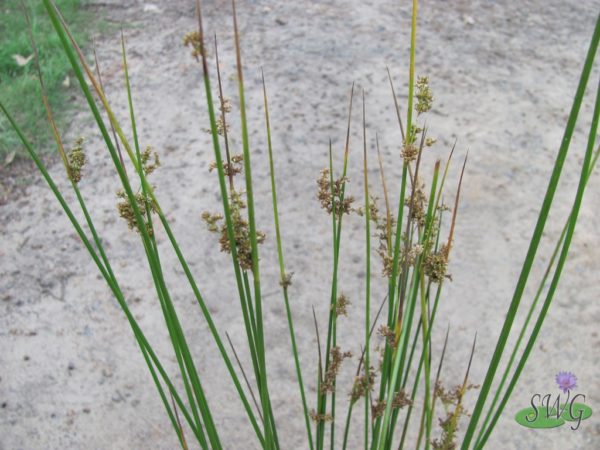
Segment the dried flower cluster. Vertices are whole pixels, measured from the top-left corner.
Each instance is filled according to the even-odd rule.
[[[418,77],[416,84],[417,91],[416,94],[417,101],[416,110],[418,114],[420,114],[428,111],[432,108],[433,97],[432,93],[429,87],[429,81],[427,76]]]
[[[67,156],[68,168],[68,173],[69,177],[73,183],[77,183],[81,180],[82,176],[82,170],[86,162],[86,157],[85,153],[83,149],[83,145],[84,139],[80,136],[76,141],[74,146],[69,152]]]
[[[406,262],[409,266],[413,266],[417,263],[417,258],[422,254],[424,249],[422,245],[418,244],[414,244],[409,250],[406,256]]]
[[[220,222],[223,218],[223,215],[218,213],[212,214],[208,211],[204,211],[201,216],[204,222],[207,224],[209,231],[214,232],[219,232],[221,228],[220,226]]]
[[[222,114],[230,113],[232,108],[230,99],[221,96],[220,101],[220,110]]]
[[[221,114],[216,117],[216,128],[217,134],[221,136],[225,136],[230,130],[230,124],[226,122],[225,115],[231,111],[231,103],[229,99],[225,98],[221,98],[219,107]],[[213,131],[209,128],[205,128],[204,131],[210,135]]]
[[[457,445],[455,439],[461,417],[469,414],[462,404],[462,400],[466,392],[471,389],[476,389],[480,386],[472,384],[464,384],[455,386],[452,390],[446,390],[438,379],[434,388],[434,395],[441,400],[447,413],[445,419],[439,419],[439,423],[442,430],[441,438],[432,440],[431,445],[436,450],[451,450],[455,449]]]
[[[378,330],[378,334],[383,337],[385,338],[387,345],[391,348],[395,348],[396,346],[396,339],[395,341],[396,336],[393,330],[389,327],[385,325],[381,325]]]
[[[231,156],[230,163],[224,162],[223,165],[224,175],[227,177],[232,177],[242,172],[243,170],[243,159],[244,159],[242,154]],[[217,168],[216,161],[212,161],[209,166],[209,172]]]
[[[117,208],[120,217],[126,221],[129,228],[138,232],[142,231],[135,216],[134,209],[125,191],[119,190],[116,195],[120,200],[117,204]],[[140,190],[133,195],[138,208],[144,221],[144,225],[149,235],[153,236],[153,230],[149,221],[143,217],[148,213],[158,213],[158,207],[149,194]],[[147,146],[140,155],[142,172],[147,176],[154,172],[160,165],[158,154],[151,146]]]
[[[373,419],[383,416],[384,413],[387,405],[386,401],[382,399],[383,400],[378,400],[371,406],[371,410]]]
[[[151,146],[147,146],[144,150],[140,155],[143,170],[146,175],[149,175],[155,171],[160,165],[160,160],[158,154]]]
[[[204,49],[203,41],[202,43],[200,32],[196,31],[192,31],[185,34],[183,40],[183,45],[187,47],[191,47],[192,51],[191,54],[197,61],[201,57]]]
[[[403,409],[405,406],[409,406],[413,404],[412,400],[410,398],[403,388],[401,390],[396,393],[393,400],[392,405],[393,408]]]
[[[407,164],[413,161],[417,158],[419,152],[419,148],[412,142],[410,143],[405,143],[401,151],[401,155],[405,163]],[[413,141],[416,134],[410,134],[413,136]]]
[[[369,372],[355,378],[354,383],[352,389],[350,393],[351,402],[353,403],[366,395],[373,390],[375,382],[375,372],[373,368],[374,367],[370,367]]]
[[[279,283],[284,289],[288,289],[287,288],[292,285],[292,278],[294,274],[294,272],[289,272],[284,275],[283,276]]]
[[[415,183],[413,194],[409,198],[405,200],[406,204],[409,208],[411,216],[410,219],[420,227],[424,226],[427,214],[427,209],[428,199],[425,193],[425,185],[420,182],[418,179]]]
[[[320,391],[322,395],[328,392],[334,392],[335,388],[335,381],[340,368],[342,363],[344,359],[352,357],[352,352],[342,352],[339,346],[331,347],[330,353],[330,357],[329,366],[325,374],[320,386]]]
[[[317,197],[321,203],[321,207],[326,210],[330,214],[335,213],[336,217],[340,217],[344,214],[349,214],[353,211],[352,204],[354,201],[354,197],[344,195],[345,184],[349,181],[347,177],[341,177],[335,180],[331,181],[330,173],[329,169],[323,169],[317,181],[318,189]]]
[[[230,208],[233,227],[233,232],[239,264],[242,269],[247,271],[252,269],[252,249],[250,235],[249,224],[242,214],[242,210],[246,208],[246,205],[242,198],[242,194],[232,189],[230,196],[230,200],[229,204]],[[219,214],[212,214],[205,211],[202,215],[202,219],[207,223],[209,231],[221,234],[219,240],[222,252],[231,253],[231,247],[227,232],[227,228],[226,223],[222,222],[223,217]],[[265,241],[265,234],[257,229],[257,240],[260,245]]]
[[[117,207],[120,217],[122,218],[127,222],[129,229],[141,232],[140,227],[138,224],[133,208],[126,194],[123,190],[119,190],[116,195],[122,200],[117,203]],[[158,210],[155,202],[148,196],[141,192],[134,194],[136,203],[143,218],[147,208],[152,213],[156,213]],[[153,236],[153,230],[148,221],[143,224],[146,228],[149,235]]]
[[[429,280],[435,283],[439,283],[443,281],[445,277],[449,277],[446,273],[447,269],[449,254],[449,250],[446,244],[443,244],[438,252],[427,255],[423,264],[424,273],[429,277]]]
[[[342,293],[338,297],[335,305],[332,305],[332,309],[335,308],[336,316],[347,316],[347,307],[351,304],[348,299],[346,295]]]
[[[333,418],[331,414],[317,414],[315,410],[311,410],[309,414],[311,418],[315,423],[322,422],[328,422],[333,420]]]
[[[390,241],[394,238],[395,234],[394,228],[396,223],[394,216],[390,214],[388,225],[388,217],[381,217],[377,203],[378,199],[372,196],[369,205],[370,219],[375,226],[376,233],[374,235],[378,240],[379,245],[376,251],[380,257],[383,265],[382,274],[386,277],[390,277],[392,273],[393,259],[392,252],[390,247],[391,243]],[[357,211],[360,216],[364,213],[363,209],[361,208]]]

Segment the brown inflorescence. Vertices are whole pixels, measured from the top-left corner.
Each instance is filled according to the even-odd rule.
[[[393,408],[403,409],[405,406],[409,406],[413,404],[412,400],[408,397],[407,393],[402,389],[396,393],[393,400],[392,405]]]
[[[68,173],[69,177],[73,183],[77,183],[81,180],[82,176],[82,170],[86,162],[86,157],[85,153],[83,149],[83,145],[84,139],[80,136],[76,141],[74,146],[69,152],[67,156],[68,168]]]
[[[446,410],[446,417],[438,420],[442,431],[440,439],[432,439],[431,444],[435,450],[452,450],[456,448],[456,435],[459,423],[462,416],[468,415],[468,411],[463,407],[462,400],[466,392],[471,389],[478,389],[478,385],[464,383],[464,384],[455,386],[452,390],[446,390],[439,379],[434,386],[434,396],[440,399]]]
[[[140,157],[142,165],[143,170],[146,175],[149,175],[155,171],[160,165],[160,160],[158,154],[151,146],[147,146],[141,154]]]
[[[446,274],[449,255],[449,250],[446,244],[443,244],[438,252],[427,255],[423,264],[423,268],[424,272],[428,277],[431,282],[438,283],[442,282],[445,278],[450,276]]]
[[[223,165],[224,175],[227,177],[232,177],[242,172],[243,170],[243,159],[244,159],[242,154],[231,156],[230,163],[224,162]],[[217,168],[217,163],[214,161],[209,164],[209,172]]]
[[[386,339],[387,344],[390,348],[394,348],[396,347],[395,336],[396,338],[394,331],[389,327],[385,325],[381,325],[378,330],[378,334]]]
[[[311,410],[309,414],[311,418],[315,423],[322,422],[328,422],[333,420],[333,416],[330,414],[317,414],[315,410]]]
[[[375,372],[373,368],[374,367],[370,367],[369,372],[355,378],[354,383],[352,389],[350,393],[351,402],[353,403],[363,397],[369,392],[373,390],[375,382]]]
[[[252,270],[253,265],[252,258],[252,247],[251,243],[249,225],[246,219],[242,216],[242,211],[246,206],[239,192],[232,190],[229,204],[233,228],[233,232],[239,265],[244,271]],[[222,252],[231,253],[231,247],[227,231],[226,223],[220,223],[222,219],[222,215],[204,212],[202,218],[207,224],[210,231],[220,234],[219,241]],[[257,240],[258,244],[262,244],[265,239],[265,234],[257,229]]]
[[[335,309],[336,315],[337,317],[342,316],[347,316],[347,307],[351,304],[345,294],[341,293],[338,297],[335,305],[332,305],[332,310]]]
[[[322,395],[328,392],[334,392],[335,388],[335,383],[337,375],[340,369],[342,363],[344,359],[352,357],[352,352],[342,352],[339,346],[331,347],[330,353],[330,357],[329,366],[325,374],[320,386],[320,391]]]
[[[429,87],[429,81],[427,76],[421,76],[423,77],[418,77],[416,85],[417,91],[416,93],[417,103],[415,108],[418,114],[424,113],[430,110],[432,106],[433,100],[433,95]]]
[[[344,214],[349,214],[353,211],[352,204],[355,199],[351,196],[346,196],[344,191],[346,183],[349,181],[347,177],[341,177],[335,180],[331,181],[329,169],[321,170],[320,176],[317,180],[318,189],[317,196],[321,204],[321,207],[326,210],[328,214],[335,213],[336,217],[340,217]]]
[[[204,49],[203,43],[201,39],[201,34],[197,31],[193,31],[185,34],[183,40],[183,44],[187,47],[191,47],[192,51],[191,54],[197,61],[201,57]]]
[[[129,228],[138,232],[142,232],[136,218],[133,207],[126,194],[122,189],[117,192],[117,197],[121,199],[117,204],[117,208],[120,216],[127,222]],[[155,213],[158,211],[157,207],[150,197],[141,192],[134,194],[134,197],[143,220],[147,207],[150,212]],[[153,236],[153,230],[149,223],[144,221],[144,225],[149,235]]]

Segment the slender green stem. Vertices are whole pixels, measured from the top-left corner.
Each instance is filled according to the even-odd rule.
[[[280,228],[275,176],[273,153],[270,124],[266,86],[264,76],[262,72],[263,91],[264,97],[265,115],[269,160],[269,164],[271,187],[274,220],[277,246],[278,258],[280,269],[280,283],[282,288],[287,320],[296,372],[304,415],[308,441],[311,450],[314,448],[310,421],[300,363],[293,323],[293,319],[288,296],[288,288],[291,283],[291,273],[286,275],[283,253],[283,249]]]
[[[370,316],[371,284],[371,230],[370,225],[371,217],[369,192],[367,146],[365,100],[364,89],[363,91],[363,133],[364,155],[364,163],[363,170],[364,174],[365,218],[366,261],[365,303],[365,362],[364,367],[365,379],[364,383],[365,385],[364,426],[364,444],[365,450],[369,449],[369,432],[370,422],[369,418],[370,406],[370,382],[371,378],[370,363],[370,334],[371,320]]]
[[[579,212],[586,186],[596,138],[600,116],[600,79],[599,79],[593,116],[585,155],[581,171],[578,188],[569,220],[569,224],[568,228],[557,264],[556,269],[543,305],[531,334],[513,376],[501,401],[490,423],[476,448],[483,448],[503,410],[516,384],[534,346],[552,301],[564,267],[576,225]]]
[[[467,450],[474,435],[481,414],[495,376],[496,371],[508,339],[529,275],[539,245],[549,212],[551,208],[564,163],[567,155],[586,87],[597,51],[600,38],[600,16],[598,16],[595,28],[574,100],[567,124],[548,187],[518,282],[491,361],[462,444],[462,450]]]

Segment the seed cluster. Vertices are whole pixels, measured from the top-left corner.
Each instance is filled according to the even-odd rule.
[[[160,165],[160,160],[158,154],[151,146],[147,146],[144,150],[140,155],[143,170],[146,175],[149,175],[155,171]]]
[[[405,163],[407,164],[417,159],[418,154],[419,152],[419,148],[413,143],[405,143],[401,151],[401,155]],[[412,137],[415,134],[411,134]]]
[[[233,233],[239,265],[244,271],[252,270],[253,265],[252,260],[252,248],[250,236],[249,224],[242,214],[242,210],[247,207],[242,197],[242,193],[232,190],[229,203],[233,228]],[[202,219],[207,223],[209,231],[219,233],[219,241],[222,252],[231,253],[231,247],[227,231],[227,227],[226,223],[222,222],[223,217],[219,214],[212,214],[205,211],[202,215]],[[258,244],[262,244],[265,239],[265,234],[257,229],[257,240]]]
[[[292,278],[294,274],[294,272],[289,272],[282,276],[282,277],[279,283],[284,289],[286,289],[290,286],[292,285]]]
[[[412,400],[410,398],[407,394],[402,388],[401,390],[396,393],[393,400],[392,405],[393,408],[403,409],[405,406],[409,406],[413,404]]]
[[[447,269],[449,254],[449,250],[446,244],[443,244],[438,252],[427,255],[423,264],[423,268],[424,272],[432,282],[439,283],[443,281],[445,277],[449,277],[446,273]]]
[[[126,221],[129,229],[141,232],[141,226],[138,222],[135,215],[134,208],[125,191],[121,189],[115,195],[121,200],[117,202],[117,209],[120,217]],[[140,189],[134,195],[134,199],[142,217],[143,223],[149,235],[153,236],[154,233],[149,221],[144,217],[147,212],[152,213],[157,213],[159,209],[157,204],[153,200],[151,196]],[[147,146],[140,155],[141,168],[146,177],[152,173],[160,166],[160,162],[158,154],[151,146]]]
[[[388,346],[392,349],[396,347],[395,336],[396,338],[394,331],[389,327],[385,325],[381,325],[378,330],[378,334],[383,337],[384,337]]]
[[[335,305],[332,305],[332,309],[335,307],[336,316],[347,316],[347,307],[351,304],[348,299],[346,295],[342,293],[338,297]]]
[[[472,384],[464,384],[455,386],[452,390],[446,390],[438,379],[434,388],[434,395],[441,400],[447,413],[444,419],[439,418],[439,423],[442,430],[441,438],[437,439],[433,439],[431,443],[432,447],[436,450],[452,450],[457,447],[456,440],[456,435],[461,417],[469,414],[462,404],[462,400],[466,392],[471,389],[476,389],[480,386]]]
[[[334,213],[338,218],[345,214],[349,214],[353,211],[352,204],[355,199],[351,196],[346,196],[344,192],[346,183],[349,181],[347,177],[341,177],[335,180],[331,181],[329,168],[321,170],[320,176],[317,180],[318,189],[317,196],[321,204],[321,207],[326,210],[328,214]]]
[[[74,146],[69,152],[67,156],[68,164],[68,173],[69,177],[73,183],[77,183],[81,180],[82,176],[82,170],[86,162],[86,157],[85,153],[83,149],[83,145],[84,139],[80,136],[76,141]]]
[[[386,408],[387,403],[384,399],[375,401],[371,407],[372,416],[375,420],[375,418],[383,416],[384,413]]]
[[[421,227],[425,225],[427,210],[428,199],[424,191],[426,186],[418,181],[415,184],[414,192],[409,198],[405,200],[406,205],[408,206],[411,213],[411,218],[417,225]]]
[[[244,158],[242,154],[238,154],[231,157],[230,162],[223,162],[223,167],[225,177],[232,177],[242,172],[243,170],[243,162]],[[209,171],[214,171],[217,167],[216,161],[212,161],[209,165]]]
[[[370,367],[369,372],[355,378],[354,383],[352,389],[350,393],[351,403],[355,402],[366,395],[373,390],[375,382],[375,372],[373,368],[374,367]]]
[[[424,113],[430,110],[432,106],[433,99],[433,95],[429,87],[429,81],[427,76],[418,77],[416,84],[417,91],[416,94],[417,101],[416,110],[418,114]]]
[[[126,194],[122,189],[117,192],[117,197],[121,199],[117,204],[119,215],[122,218],[127,222],[129,229],[141,232],[141,230],[136,218],[133,207]],[[158,210],[155,202],[152,201],[148,196],[141,192],[137,192],[134,196],[138,208],[143,218],[144,213],[146,212],[146,207],[152,213],[156,213]],[[150,237],[153,235],[153,230],[149,222],[143,222]]]
[[[203,41],[202,43],[200,32],[196,31],[192,31],[185,34],[183,40],[183,45],[187,47],[191,47],[192,51],[191,54],[197,61],[201,57],[204,49]]]
[[[352,352],[342,352],[339,346],[331,347],[330,353],[330,357],[329,366],[322,381],[320,387],[320,391],[322,395],[328,392],[334,392],[335,388],[335,383],[337,375],[340,369],[342,363],[344,359],[352,357]]]
[[[390,214],[389,220],[390,222],[388,225],[388,217],[381,217],[377,203],[379,198],[372,196],[369,205],[370,219],[375,226],[376,231],[374,235],[378,240],[377,254],[380,256],[383,266],[382,275],[389,278],[391,276],[393,267],[393,258],[390,245],[395,235],[394,229],[396,222],[394,216]],[[356,212],[360,215],[364,214],[363,208],[359,208]]]
[[[324,422],[328,422],[333,420],[333,416],[330,414],[317,414],[315,410],[311,410],[309,414],[311,418],[315,423]]]

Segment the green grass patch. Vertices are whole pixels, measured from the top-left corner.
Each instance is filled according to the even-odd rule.
[[[50,101],[57,115],[59,125],[64,124],[71,108],[70,89],[65,81],[67,77],[72,83],[72,70],[56,34],[41,2],[30,0],[2,0],[0,7],[0,100],[14,113],[15,117],[28,131],[30,140],[41,150],[48,150],[54,147],[40,94],[40,89],[33,58],[25,63],[32,53],[28,32],[28,27],[23,10],[23,5],[27,9],[40,55],[40,62],[48,91]],[[87,42],[90,32],[91,14],[82,9],[83,0],[57,0],[57,4],[80,42]],[[18,154],[24,154],[23,146],[4,117],[0,117],[0,162],[14,151]]]

